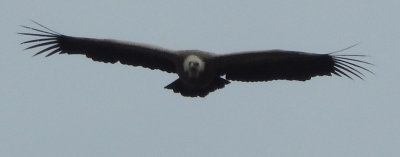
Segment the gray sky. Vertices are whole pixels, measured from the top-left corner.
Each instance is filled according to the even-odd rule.
[[[353,157],[357,156],[370,157],[400,157],[400,119],[398,98],[400,91],[399,81],[400,35],[400,1],[396,0],[246,0],[206,0],[196,1],[174,0],[167,1],[141,0],[108,1],[52,0],[35,1],[31,0],[1,0],[0,5],[1,36],[0,75],[0,157],[36,157],[139,156],[143,157],[166,156],[170,157],[275,156],[283,157],[298,156]],[[334,77],[317,77],[308,82],[288,81],[278,81],[259,83],[248,83],[234,82],[223,89],[212,93],[205,98],[186,98],[162,88],[176,79],[176,75],[118,64],[106,64],[92,61],[82,56],[57,55],[47,58],[40,56],[32,58],[34,51],[22,51],[25,47],[18,44],[30,38],[15,34],[24,30],[19,25],[35,26],[29,19],[35,20],[61,33],[68,35],[101,38],[110,38],[154,44],[171,49],[198,49],[215,52],[220,54],[246,50],[281,49],[323,53],[327,53],[361,42],[359,46],[341,53],[346,54],[364,54],[370,56],[363,59],[377,65],[367,67],[377,74],[368,74],[365,81]]]

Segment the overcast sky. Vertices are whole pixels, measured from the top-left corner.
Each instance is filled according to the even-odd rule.
[[[157,156],[172,157],[257,157],[266,156],[289,157],[295,156],[354,157],[400,157],[400,108],[398,99],[400,95],[400,73],[398,60],[400,56],[400,1],[396,0],[203,0],[196,1],[178,0],[163,1],[149,0],[123,0],[119,1],[89,0],[50,0],[1,0],[0,7],[1,36],[0,42],[0,157],[89,157],[130,156],[151,157]],[[364,54],[370,56],[363,58],[377,66],[366,66],[377,74],[366,74],[366,81],[335,77],[316,77],[307,82],[291,81],[277,81],[257,83],[233,82],[224,88],[212,93],[205,98],[187,98],[162,88],[176,79],[177,75],[118,64],[106,64],[92,61],[82,56],[55,55],[47,58],[43,56],[31,57],[37,50],[22,51],[27,46],[18,44],[31,38],[15,34],[25,30],[18,25],[36,26],[31,20],[35,20],[52,29],[67,35],[100,38],[110,38],[152,44],[175,50],[188,49],[198,49],[221,54],[246,50],[282,49],[320,53],[327,53],[341,49],[356,43],[361,44],[341,54]]]

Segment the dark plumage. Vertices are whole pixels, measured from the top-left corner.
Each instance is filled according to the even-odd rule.
[[[304,81],[316,76],[331,76],[331,74],[339,76],[345,76],[352,79],[353,76],[363,79],[364,75],[361,71],[373,72],[360,65],[369,63],[353,57],[362,57],[365,55],[337,55],[333,53],[327,54],[318,54],[294,51],[276,50],[254,51],[243,52],[221,55],[214,54],[197,50],[191,50],[175,51],[149,45],[106,39],[99,39],[75,37],[60,34],[36,22],[35,23],[44,29],[40,29],[24,26],[21,27],[34,31],[34,33],[20,33],[18,34],[36,37],[35,39],[22,42],[22,44],[32,44],[28,49],[40,47],[46,47],[33,55],[35,56],[43,53],[47,53],[46,57],[56,54],[79,54],[84,55],[93,60],[108,63],[114,63],[119,62],[123,64],[161,70],[170,73],[177,73],[180,78],[165,87],[185,96],[195,97],[198,96],[203,97],[212,92],[225,86],[230,83],[228,80],[249,82],[258,81],[285,80],[295,80]],[[220,77],[225,75],[225,79]]]

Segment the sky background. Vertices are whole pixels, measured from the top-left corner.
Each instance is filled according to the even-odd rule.
[[[331,157],[396,157],[400,156],[400,108],[398,99],[400,95],[400,73],[398,60],[400,56],[400,1],[396,0],[206,0],[197,1],[177,0],[164,1],[148,0],[89,0],[85,1],[77,0],[0,0],[0,7],[0,157],[88,157],[129,156],[152,157],[156,156],[175,157],[257,157],[266,156],[289,157],[295,156],[306,157],[320,156]],[[198,49],[223,54],[237,51],[252,50],[279,49],[324,53],[335,51],[357,43],[361,44],[341,54],[364,54],[370,56],[363,59],[377,66],[365,66],[377,74],[366,74],[366,81],[335,77],[317,77],[307,82],[291,81],[277,81],[258,83],[233,82],[224,88],[212,93],[205,98],[187,98],[162,88],[176,79],[177,75],[118,64],[106,64],[92,61],[82,56],[55,55],[48,58],[42,56],[31,57],[37,50],[22,51],[27,46],[18,44],[31,38],[15,34],[25,30],[18,25],[36,26],[30,20],[35,20],[52,29],[67,35],[100,38],[111,38],[152,44],[175,50]]]

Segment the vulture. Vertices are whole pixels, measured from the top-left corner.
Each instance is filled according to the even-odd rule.
[[[34,56],[44,53],[47,53],[46,57],[56,54],[77,54],[84,55],[94,61],[109,63],[119,63],[134,66],[140,66],[151,69],[156,69],[170,73],[176,73],[179,78],[164,87],[173,91],[187,97],[204,97],[215,90],[223,88],[232,81],[254,82],[261,81],[284,80],[292,80],[305,81],[317,76],[327,76],[336,75],[342,77],[363,79],[365,72],[374,73],[364,66],[373,64],[357,58],[366,56],[364,55],[354,55],[336,54],[341,51],[324,54],[319,54],[295,51],[277,50],[246,51],[227,54],[216,54],[199,50],[172,50],[145,44],[108,39],[99,39],[69,36],[58,33],[34,21],[37,27],[21,26],[25,29],[30,31],[17,34],[35,37],[22,43],[31,45],[24,50],[42,47]]]

